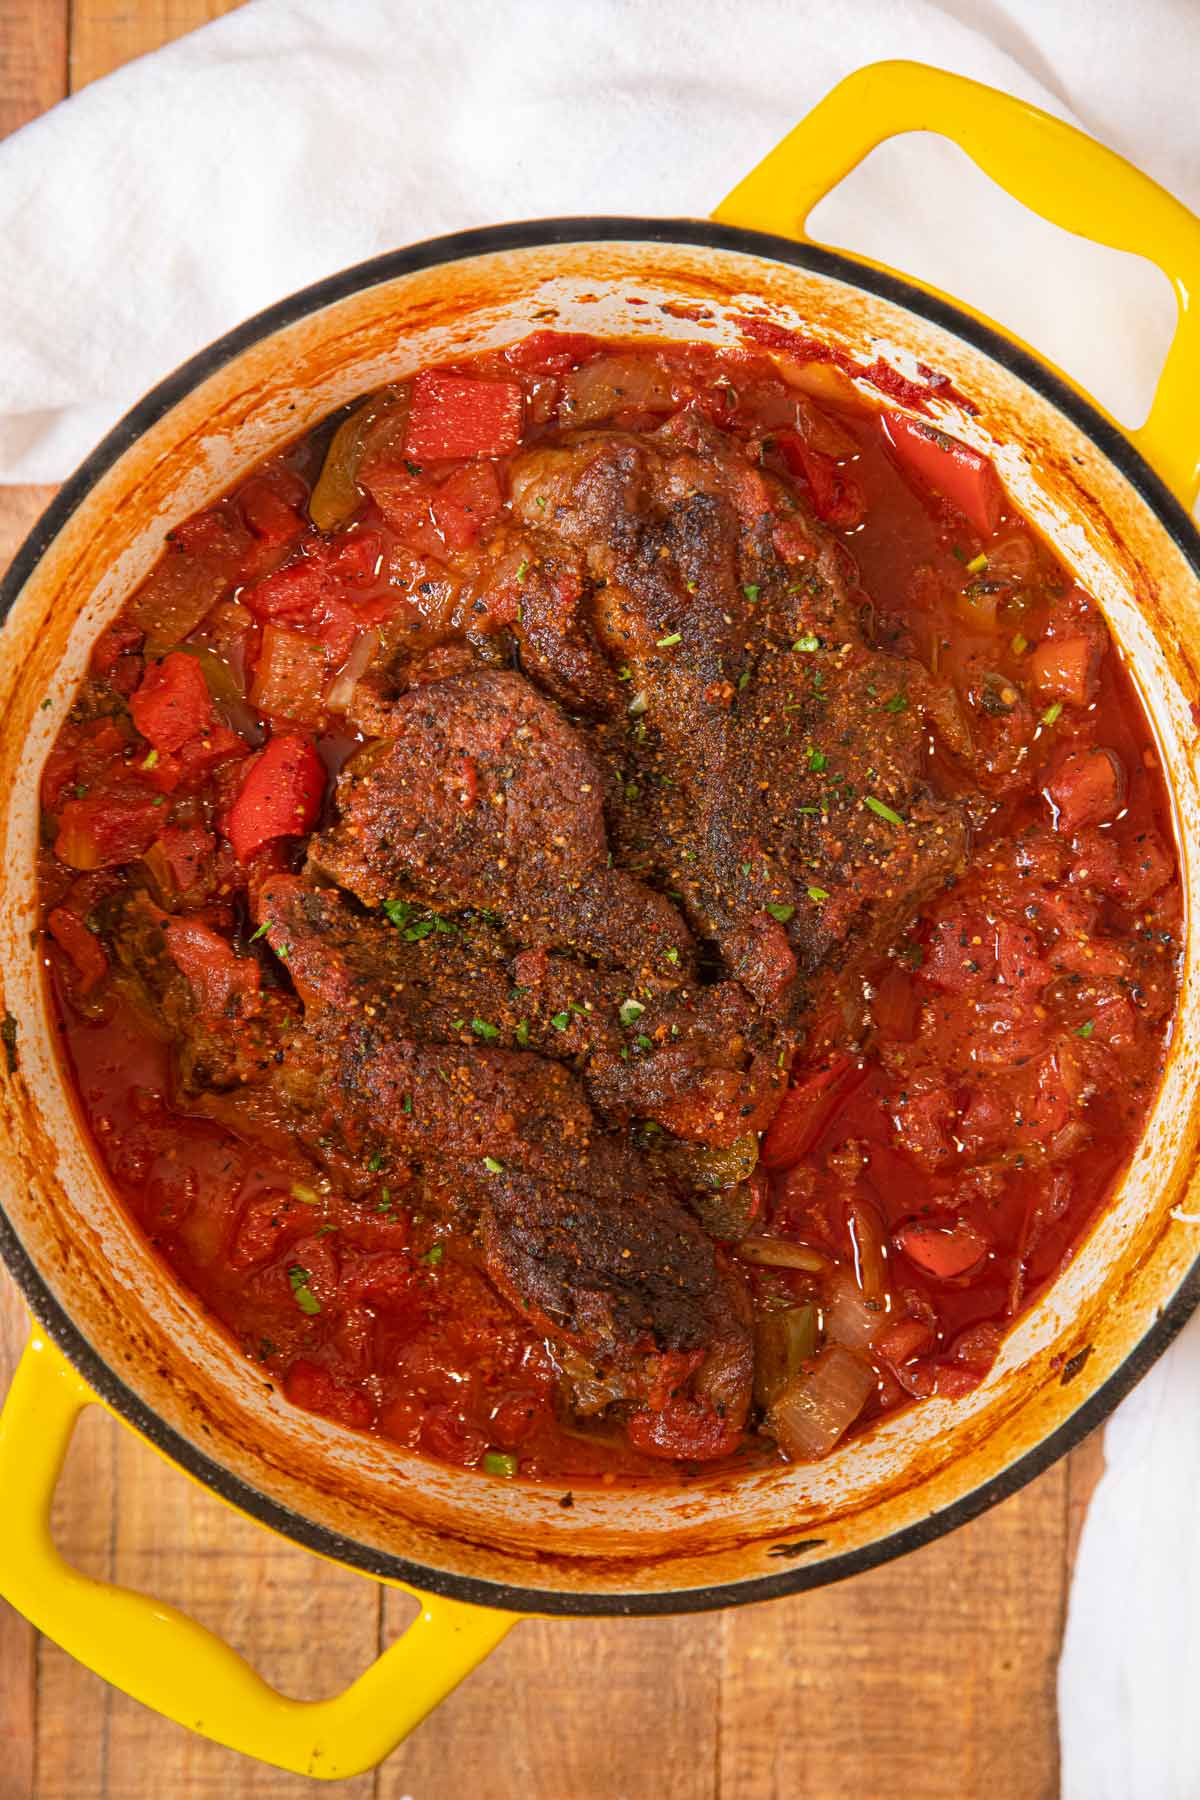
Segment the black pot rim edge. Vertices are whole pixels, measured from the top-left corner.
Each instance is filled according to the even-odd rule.
[[[1083,432],[1144,499],[1200,578],[1200,537],[1183,507],[1120,430],[1075,389],[1001,332],[904,279],[819,247],[705,220],[584,217],[519,222],[455,233],[387,253],[325,278],[257,314],[192,357],[135,405],[65,483],[28,535],[0,586],[0,622],[4,619],[47,548],[100,479],[131,445],[203,380],[262,338],[356,292],[430,266],[503,251],[582,242],[647,242],[726,250],[798,266],[845,282],[916,313],[984,352],[1053,404]],[[871,1544],[805,1568],[801,1563],[773,1575],[676,1591],[567,1593],[464,1577],[378,1551],[315,1523],[268,1497],[201,1452],[142,1401],[97,1353],[50,1291],[1,1206],[0,1252],[37,1321],[101,1400],[179,1466],[236,1508],[301,1546],[367,1574],[467,1603],[548,1616],[642,1616],[697,1612],[777,1598],[844,1579],[930,1543],[1018,1491],[1095,1429],[1168,1346],[1200,1303],[1200,1258],[1124,1361],[1062,1425],[998,1474],[942,1509]],[[801,1547],[780,1545],[777,1555],[803,1554]]]

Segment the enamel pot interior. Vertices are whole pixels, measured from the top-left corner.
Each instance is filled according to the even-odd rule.
[[[1180,1325],[1196,1299],[1196,1226],[1171,1214],[1200,1211],[1194,1152],[1200,1103],[1200,948],[1190,907],[1181,1018],[1151,1123],[1117,1195],[1063,1275],[1009,1337],[988,1380],[964,1401],[931,1401],[883,1421],[825,1461],[654,1491],[578,1492],[568,1511],[555,1490],[507,1484],[422,1461],[383,1440],[356,1435],[289,1407],[155,1258],[100,1176],[58,1067],[33,940],[39,771],[99,632],[160,554],[166,530],[217,496],[257,461],[357,394],[425,363],[508,342],[542,326],[612,335],[736,342],[728,315],[751,306],[912,375],[919,361],[945,373],[980,409],[975,417],[948,408],[941,422],[994,456],[1009,492],[1102,604],[1149,711],[1171,782],[1190,893],[1200,872],[1200,752],[1187,698],[1200,691],[1200,607],[1195,536],[1183,515],[1110,426],[1020,352],[911,289],[822,252],[699,223],[563,222],[447,239],[362,266],[282,305],[206,352],[141,404],[64,491],[15,566],[0,678],[0,791],[5,797],[0,885],[4,1004],[17,1023],[16,1071],[0,1083],[1,1246],[35,1312],[104,1398],[197,1477],[269,1524],[337,1559],[439,1592],[542,1612],[643,1612],[727,1604],[827,1581],[924,1541],[1019,1485],[1094,1424]]]

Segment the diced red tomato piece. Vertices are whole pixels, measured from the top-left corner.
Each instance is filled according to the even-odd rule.
[[[421,1445],[427,1452],[459,1466],[470,1467],[477,1465],[486,1450],[486,1440],[480,1432],[468,1425],[446,1406],[428,1408],[421,1433]]]
[[[1103,648],[1087,636],[1050,637],[1039,643],[1031,654],[1029,664],[1031,684],[1038,698],[1047,701],[1062,701],[1081,708],[1089,704],[1095,693]]]
[[[1124,804],[1126,789],[1125,771],[1116,753],[1103,747],[1084,750],[1069,750],[1057,756],[1046,777],[1042,791],[1053,809],[1056,829],[1070,834],[1085,826],[1113,819]]]
[[[354,1429],[367,1429],[373,1421],[373,1409],[367,1397],[359,1390],[338,1381],[325,1369],[306,1359],[300,1359],[291,1366],[284,1380],[284,1395],[294,1405]]]
[[[924,1092],[910,1092],[904,1102],[898,1102],[895,1120],[898,1144],[921,1168],[934,1171],[952,1164],[957,1154],[952,1135],[957,1110],[953,1094],[942,1085]]]
[[[203,673],[196,658],[181,651],[176,651],[149,667],[130,701],[130,711],[138,731],[158,750],[172,752],[203,732],[213,720],[212,700]]]
[[[252,1197],[245,1205],[238,1223],[230,1255],[230,1263],[236,1269],[246,1269],[265,1263],[273,1256],[286,1235],[298,1235],[306,1228],[300,1205],[282,1189],[268,1189]]]
[[[816,517],[838,529],[850,529],[862,523],[866,510],[865,496],[859,482],[832,458],[809,446],[798,432],[780,431],[775,434],[776,443],[791,473],[801,479],[807,487]]]
[[[132,622],[118,620],[101,635],[92,651],[91,666],[95,673],[104,678],[109,678],[122,658],[140,648],[145,635],[142,629]]]
[[[72,912],[64,908],[54,908],[47,914],[46,925],[50,934],[69,959],[78,978],[78,991],[85,995],[95,988],[108,972],[108,958],[98,938],[87,925]]]
[[[430,503],[434,520],[448,548],[455,550],[467,548],[476,541],[484,527],[501,510],[502,498],[494,463],[481,462],[456,471],[435,492]]]
[[[422,556],[437,558],[444,556],[446,545],[432,513],[432,488],[401,468],[380,465],[363,474],[363,484],[382,512],[388,524],[405,545]]]
[[[156,836],[162,822],[161,798],[142,788],[129,785],[68,800],[60,811],[54,854],[70,867],[87,871],[132,861],[141,856]]]
[[[799,1160],[812,1146],[834,1113],[864,1077],[864,1066],[847,1056],[837,1056],[827,1067],[806,1075],[789,1088],[763,1139],[760,1155],[761,1165],[768,1170],[785,1169]]]
[[[281,492],[279,479],[257,478],[246,483],[236,495],[245,520],[257,537],[270,546],[279,546],[292,542],[307,528],[307,522],[300,510],[304,495],[303,484],[297,480],[287,485],[291,488],[290,496]]]
[[[505,361],[515,368],[552,374],[561,374],[575,367],[606,347],[601,340],[585,334],[563,333],[547,330],[533,333],[507,348],[504,353]]]
[[[930,1350],[935,1343],[935,1332],[925,1320],[910,1317],[899,1320],[874,1341],[873,1348],[883,1359],[895,1365],[902,1365]]]
[[[667,1459],[685,1458],[696,1461],[709,1461],[730,1453],[742,1439],[742,1428],[702,1399],[677,1393],[667,1398],[660,1410],[646,1409],[632,1414],[627,1427],[630,1444],[645,1455]]]
[[[984,919],[974,916],[940,918],[933,927],[919,973],[921,978],[953,993],[977,993],[994,978],[995,970],[992,933]]]
[[[904,473],[920,486],[941,495],[962,513],[981,537],[990,537],[997,530],[1003,509],[1003,492],[992,464],[985,456],[931,425],[894,411],[881,415],[881,429]]]
[[[412,1257],[398,1249],[382,1251],[362,1258],[344,1273],[341,1290],[347,1302],[364,1301],[373,1306],[386,1307],[402,1304],[412,1296],[418,1272]]]
[[[520,444],[523,413],[523,394],[519,384],[423,370],[414,381],[404,444],[404,455],[417,461],[507,455]]]
[[[193,783],[223,763],[235,758],[246,757],[250,748],[242,737],[225,726],[215,724],[201,736],[190,741],[181,748],[177,758],[182,780],[187,783]]]
[[[324,793],[325,770],[311,741],[298,733],[272,737],[266,748],[249,762],[238,794],[222,827],[240,861],[244,863],[255,850],[274,838],[308,833],[316,820]]]
[[[198,1009],[205,1018],[216,1021],[250,1016],[258,1010],[261,970],[253,957],[238,957],[229,942],[196,917],[177,917],[170,920],[165,929],[168,952],[189,983]]]
[[[896,1246],[926,1275],[942,1280],[955,1280],[970,1274],[982,1263],[988,1252],[988,1244],[979,1231],[966,1220],[944,1223],[916,1220],[900,1227],[893,1236]]]
[[[882,1038],[891,1042],[910,1043],[916,1035],[919,1013],[919,1002],[912,978],[907,972],[897,966],[888,969],[876,986],[871,1002],[871,1012],[877,1030]]]
[[[1127,904],[1140,905],[1165,886],[1175,872],[1172,858],[1157,833],[1151,830],[1140,832],[1128,839],[1120,838],[1116,833],[1085,829],[1077,840],[1078,861],[1071,873],[1071,880]]]
[[[216,846],[214,836],[202,827],[193,825],[168,825],[156,839],[156,847],[175,892],[184,893],[206,884]]]

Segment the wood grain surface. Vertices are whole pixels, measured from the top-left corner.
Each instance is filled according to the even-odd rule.
[[[526,1623],[377,1773],[340,1785],[348,1800],[810,1800],[1051,1800],[1058,1788],[1054,1680],[1073,1545],[1101,1457],[1095,1441],[984,1518],[905,1560],[812,1596],[720,1614],[658,1621]],[[408,1619],[409,1603],[289,1546],[234,1515],[97,1412],[84,1417],[55,1506],[55,1533],[65,1553],[84,1570],[174,1602],[225,1636],[275,1684],[304,1698],[331,1693],[351,1680]],[[177,1728],[112,1690],[35,1633],[0,1601],[0,1800],[297,1800],[315,1785],[253,1764]],[[221,0],[0,0],[0,134],[15,129],[79,86],[232,8]],[[4,565],[53,490],[0,489],[0,565]],[[23,1312],[8,1276],[0,1269],[0,1394],[26,1333]]]

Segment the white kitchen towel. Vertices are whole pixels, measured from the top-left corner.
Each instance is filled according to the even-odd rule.
[[[889,56],[923,59],[997,85],[1081,123],[1200,209],[1195,80],[1200,64],[1200,7],[1181,0],[847,0],[836,8],[811,0],[441,0],[253,0],[245,8],[95,85],[0,145],[0,481],[59,481],[146,388],[206,342],[273,300],[342,266],[431,234],[513,218],[589,212],[702,216],[830,86],[857,65]],[[1125,1406],[1108,1435],[1109,1465],[1084,1534],[1060,1679],[1064,1800],[1195,1800],[1200,1794],[1200,1711],[1193,1692],[1200,1661],[1200,1532],[1192,1503],[1200,1473],[1199,1323]],[[1174,313],[1164,281],[1141,264],[1082,246],[996,195],[956,150],[922,137],[883,150],[817,210],[819,235],[923,275],[992,312],[1070,370],[1130,423],[1144,413]]]

